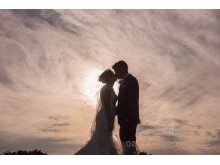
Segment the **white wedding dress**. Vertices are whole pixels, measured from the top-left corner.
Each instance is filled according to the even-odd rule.
[[[97,112],[91,129],[91,137],[89,141],[78,151],[74,154],[79,155],[115,155],[120,154],[121,150],[120,143],[116,135],[115,131],[109,132],[109,128],[105,111],[102,101],[104,99],[100,97],[100,92],[99,92],[97,108]],[[110,94],[109,101],[111,107],[110,109],[110,113],[115,119],[116,108],[115,110],[115,105],[117,100],[117,96],[114,91],[112,87],[107,84],[102,87],[101,91],[106,90],[111,93]]]

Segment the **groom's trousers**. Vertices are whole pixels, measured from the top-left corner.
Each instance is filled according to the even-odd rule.
[[[123,149],[124,154],[131,154],[135,152],[136,152],[136,132],[137,124],[133,124],[125,123],[127,124],[120,125],[120,128],[119,133],[120,139],[122,143]]]

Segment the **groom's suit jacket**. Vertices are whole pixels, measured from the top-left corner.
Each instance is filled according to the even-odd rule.
[[[127,123],[134,125],[140,123],[139,112],[139,87],[138,82],[136,78],[130,74],[128,76],[121,81],[119,89],[118,100],[117,112],[118,116],[118,121],[119,125],[123,125]]]

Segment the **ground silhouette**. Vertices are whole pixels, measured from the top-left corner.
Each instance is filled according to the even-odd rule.
[[[36,149],[34,150],[27,151],[25,150],[21,150],[10,152],[12,151],[7,151],[2,154],[7,155],[46,155],[48,154],[43,152],[40,150]]]

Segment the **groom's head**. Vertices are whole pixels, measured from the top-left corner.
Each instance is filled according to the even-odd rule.
[[[128,73],[128,66],[126,62],[122,60],[120,61],[119,61],[112,66],[113,69],[117,78],[121,79],[125,77]]]

